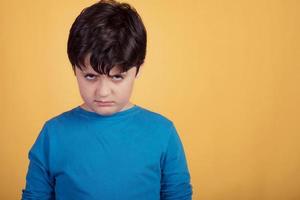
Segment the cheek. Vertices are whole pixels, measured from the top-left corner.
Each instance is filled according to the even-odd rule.
[[[79,88],[81,96],[86,99],[87,98],[91,98],[91,97],[93,94],[93,87],[91,85],[87,84],[81,80],[79,80],[78,83]]]
[[[126,99],[128,99],[131,95],[131,94],[133,87],[133,82],[129,81],[130,82],[123,82],[125,83],[119,86],[121,87],[118,87],[118,92],[117,92],[119,97],[125,100]]]

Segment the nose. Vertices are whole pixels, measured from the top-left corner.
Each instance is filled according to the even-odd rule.
[[[111,91],[108,81],[104,79],[106,78],[103,77],[101,78],[100,79],[100,80],[96,90],[96,95],[98,99],[102,99],[101,98],[109,96],[109,95],[111,92]]]

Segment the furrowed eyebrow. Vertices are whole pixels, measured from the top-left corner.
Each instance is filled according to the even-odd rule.
[[[119,72],[117,73],[108,75],[111,76],[109,77],[119,75],[123,75],[123,76],[127,74],[127,72]]]
[[[89,72],[82,72],[85,74],[89,74],[98,75],[97,73]]]
[[[86,70],[81,70],[81,72],[85,75],[96,75],[94,76],[102,75],[96,72],[90,72],[89,70],[85,71]],[[125,72],[118,72],[106,75],[107,76],[111,77],[114,76],[118,75],[125,76],[127,73],[127,71],[123,71]]]

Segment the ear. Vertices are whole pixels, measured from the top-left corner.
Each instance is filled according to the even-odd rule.
[[[143,68],[141,65],[138,72],[138,75],[137,73],[135,79],[139,79],[141,72]]]

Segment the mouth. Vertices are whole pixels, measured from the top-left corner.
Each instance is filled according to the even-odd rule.
[[[104,107],[108,107],[114,105],[114,102],[112,101],[99,101],[95,100],[96,105],[99,106]]]

